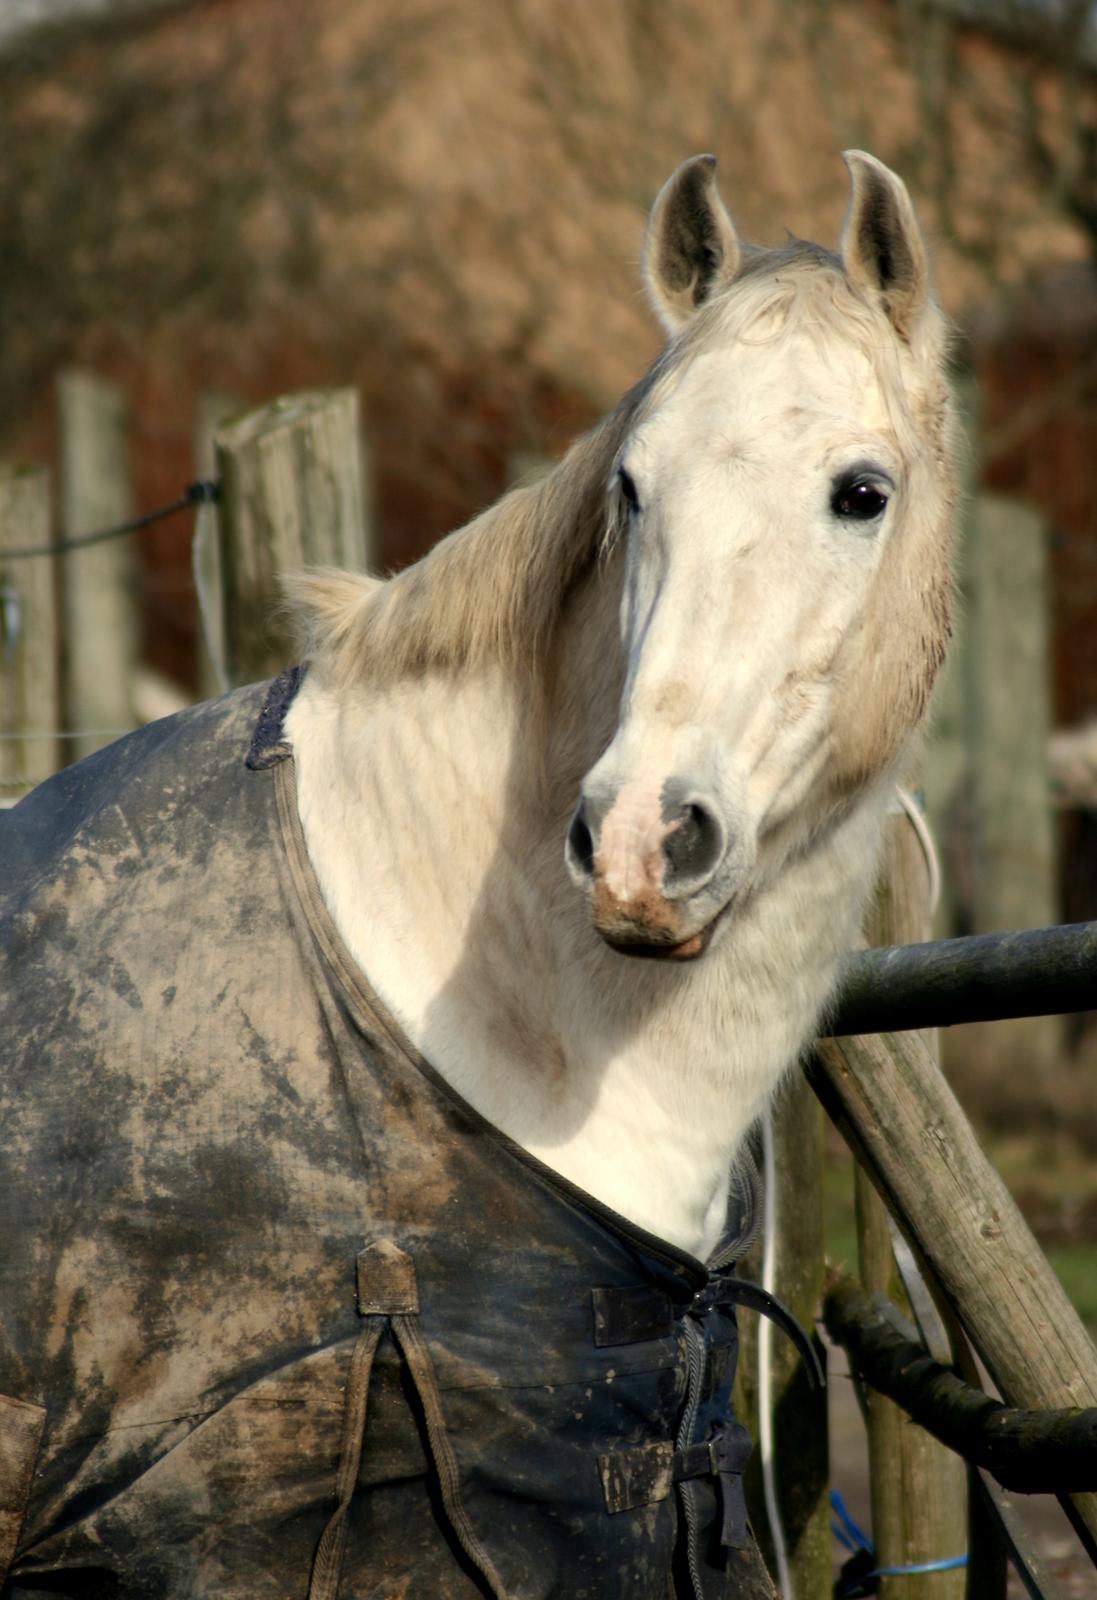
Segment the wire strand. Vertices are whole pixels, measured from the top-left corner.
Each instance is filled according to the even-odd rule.
[[[220,484],[214,480],[197,480],[189,484],[178,498],[165,506],[155,509],[125,523],[84,535],[63,538],[49,545],[4,549],[0,548],[0,566],[9,561],[56,555],[91,546],[136,532],[193,506],[215,503],[220,497]]]
[[[829,1494],[829,1502],[836,1519],[831,1524],[831,1531],[843,1546],[854,1555],[865,1554],[870,1560],[875,1561],[875,1549],[872,1541],[853,1519],[840,1491],[832,1488]],[[966,1554],[907,1565],[875,1566],[869,1571],[858,1573],[860,1579],[882,1576],[918,1575],[957,1569],[967,1565],[970,1557]]]

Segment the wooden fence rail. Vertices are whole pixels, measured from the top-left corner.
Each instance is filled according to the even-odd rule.
[[[990,1471],[1002,1486],[1027,1494],[1097,1491],[1097,1407],[1034,1411],[1013,1408],[962,1381],[950,1368],[933,1359],[916,1338],[897,1327],[892,1310],[880,1297],[872,1298],[850,1279],[839,1275],[829,1286],[823,1304],[825,1325],[834,1340],[849,1350],[853,1370],[963,1459]]]
[[[1092,1010],[1097,1002],[1097,921],[981,936],[907,944],[860,952],[849,960],[829,1025],[832,1036],[950,1026],[962,1023],[1048,1015],[1055,1016]]]
[[[1001,1179],[987,1159],[953,1093],[918,1035],[911,1033],[821,1040],[809,1067],[809,1077],[824,1106],[862,1162],[920,1258],[926,1262],[1005,1399],[1014,1406],[1037,1410],[1097,1406],[1097,1350]],[[1097,1556],[1097,1493],[1071,1497],[1072,1521],[1085,1533],[1091,1556]]]

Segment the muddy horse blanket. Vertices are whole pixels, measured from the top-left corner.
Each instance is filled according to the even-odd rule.
[[[738,1337],[726,1277],[631,1226],[527,1156],[459,1100],[405,1041],[343,949],[311,874],[294,802],[293,759],[280,730],[292,678],[237,693],[140,731],[53,779],[0,819],[0,1129],[0,1576],[4,1600],[46,1593],[125,1600],[282,1600],[329,1597],[697,1600],[773,1593],[743,1520],[740,1478],[748,1446],[729,1409]],[[748,1184],[730,1204],[733,1235],[750,1229]]]

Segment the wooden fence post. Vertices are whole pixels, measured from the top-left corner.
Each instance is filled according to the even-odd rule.
[[[795,1600],[824,1600],[831,1588],[833,1539],[830,1532],[828,1411],[826,1391],[812,1391],[803,1359],[788,1340],[770,1328],[773,1447],[776,1496],[785,1537],[791,1590]],[[825,1267],[823,1200],[824,1140],[822,1110],[804,1082],[797,1081],[788,1085],[773,1113],[775,1192],[775,1258],[774,1291],[811,1334],[820,1311]],[[825,1365],[824,1349],[816,1342]]]
[[[969,747],[971,762],[973,932],[980,933],[1049,926],[1058,921],[1053,820],[1049,763],[1050,705],[1046,531],[1040,517],[1022,503],[984,495],[977,500],[969,558],[971,581],[968,659]],[[979,1026],[964,1041],[980,1081],[992,1079],[998,1105],[1004,1095],[1022,1109],[1053,1100],[1048,1080],[1054,1068],[1062,1035],[1060,1020],[1050,1017]]]
[[[953,615],[953,639],[935,691],[922,765],[925,810],[934,833],[948,856],[966,815],[966,792],[970,763],[969,671],[967,661],[971,599],[971,551],[975,505],[981,461],[981,399],[976,378],[968,371],[954,382],[955,397],[967,443],[960,460],[961,490],[959,504],[955,565],[957,594]],[[947,870],[943,873],[942,894],[936,917],[936,931],[939,937],[953,936],[960,928],[953,873]]]
[[[235,419],[217,431],[216,446],[220,482],[221,565],[225,613],[225,656],[229,682],[234,685],[269,676],[289,664],[292,647],[289,629],[279,614],[279,576],[306,564],[334,565],[364,571],[367,555],[358,398],[353,390],[313,391],[284,398]]]
[[[776,1498],[783,1532],[792,1600],[827,1600],[832,1588],[832,1541],[829,1525],[829,1448],[826,1392],[812,1392],[802,1360],[783,1334],[770,1334],[770,1412]],[[823,1214],[823,1118],[804,1082],[788,1084],[772,1112],[776,1183],[773,1202],[775,1220],[774,1291],[810,1333],[819,1314],[825,1268]],[[762,1468],[759,1362],[761,1319],[748,1313],[740,1313],[740,1359],[735,1386],[735,1410],[750,1429],[755,1446],[745,1479],[750,1518],[771,1575],[778,1579],[777,1563],[765,1505]],[[759,1239],[739,1267],[744,1277],[761,1283],[764,1269],[763,1239]],[[823,1363],[826,1351],[817,1345]]]
[[[215,697],[227,688],[224,659],[224,604],[221,559],[220,509],[216,503],[199,507],[192,557],[198,612],[199,633],[196,652],[198,697],[203,700]],[[202,391],[198,397],[195,420],[194,457],[197,476],[208,481],[217,475],[216,433],[232,418],[247,409],[240,400],[220,391]]]
[[[378,483],[373,443],[367,428],[360,423],[358,433],[360,472],[362,483],[362,512],[364,524],[362,568],[370,573],[382,575],[382,558],[378,501]]]
[[[70,741],[72,759],[83,757],[109,742],[111,737],[134,726],[133,701],[138,648],[134,553],[131,538],[125,536],[64,555],[61,560],[65,726],[81,735]],[[128,520],[134,513],[128,454],[128,406],[118,388],[81,371],[61,374],[57,384],[60,468],[61,529],[66,537],[80,536]]]
[[[967,1471],[961,1459],[912,1423],[894,1402],[866,1388],[873,1540],[879,1567],[906,1567],[961,1555],[967,1547]],[[867,921],[866,934],[871,944],[886,945],[920,942],[930,936],[929,879],[922,847],[908,818],[898,815],[888,823],[877,899]],[[869,1293],[879,1292],[906,1310],[906,1297],[892,1247],[887,1211],[866,1172],[859,1165],[854,1173],[860,1278]],[[967,1583],[964,1570],[880,1577],[880,1600],[961,1600]],[[936,1035],[922,1034],[921,1038],[936,1060]]]
[[[59,752],[55,735],[60,720],[57,628],[52,557],[40,557],[4,562],[4,550],[50,544],[51,534],[48,471],[39,467],[1,467],[0,472],[0,730],[0,803],[16,801],[21,794],[56,770]]]

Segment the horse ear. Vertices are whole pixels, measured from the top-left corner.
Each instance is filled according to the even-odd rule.
[[[716,156],[708,154],[695,156],[681,165],[665,184],[656,199],[649,220],[643,252],[643,276],[656,314],[671,334],[678,332],[721,283],[731,278],[739,265],[740,250],[736,232],[717,190],[715,176]]]
[[[924,241],[905,185],[889,168],[867,153],[851,149],[843,157],[851,177],[852,193],[841,241],[841,254],[848,278],[872,299],[879,300],[900,336],[908,341],[931,297],[928,262]]]

